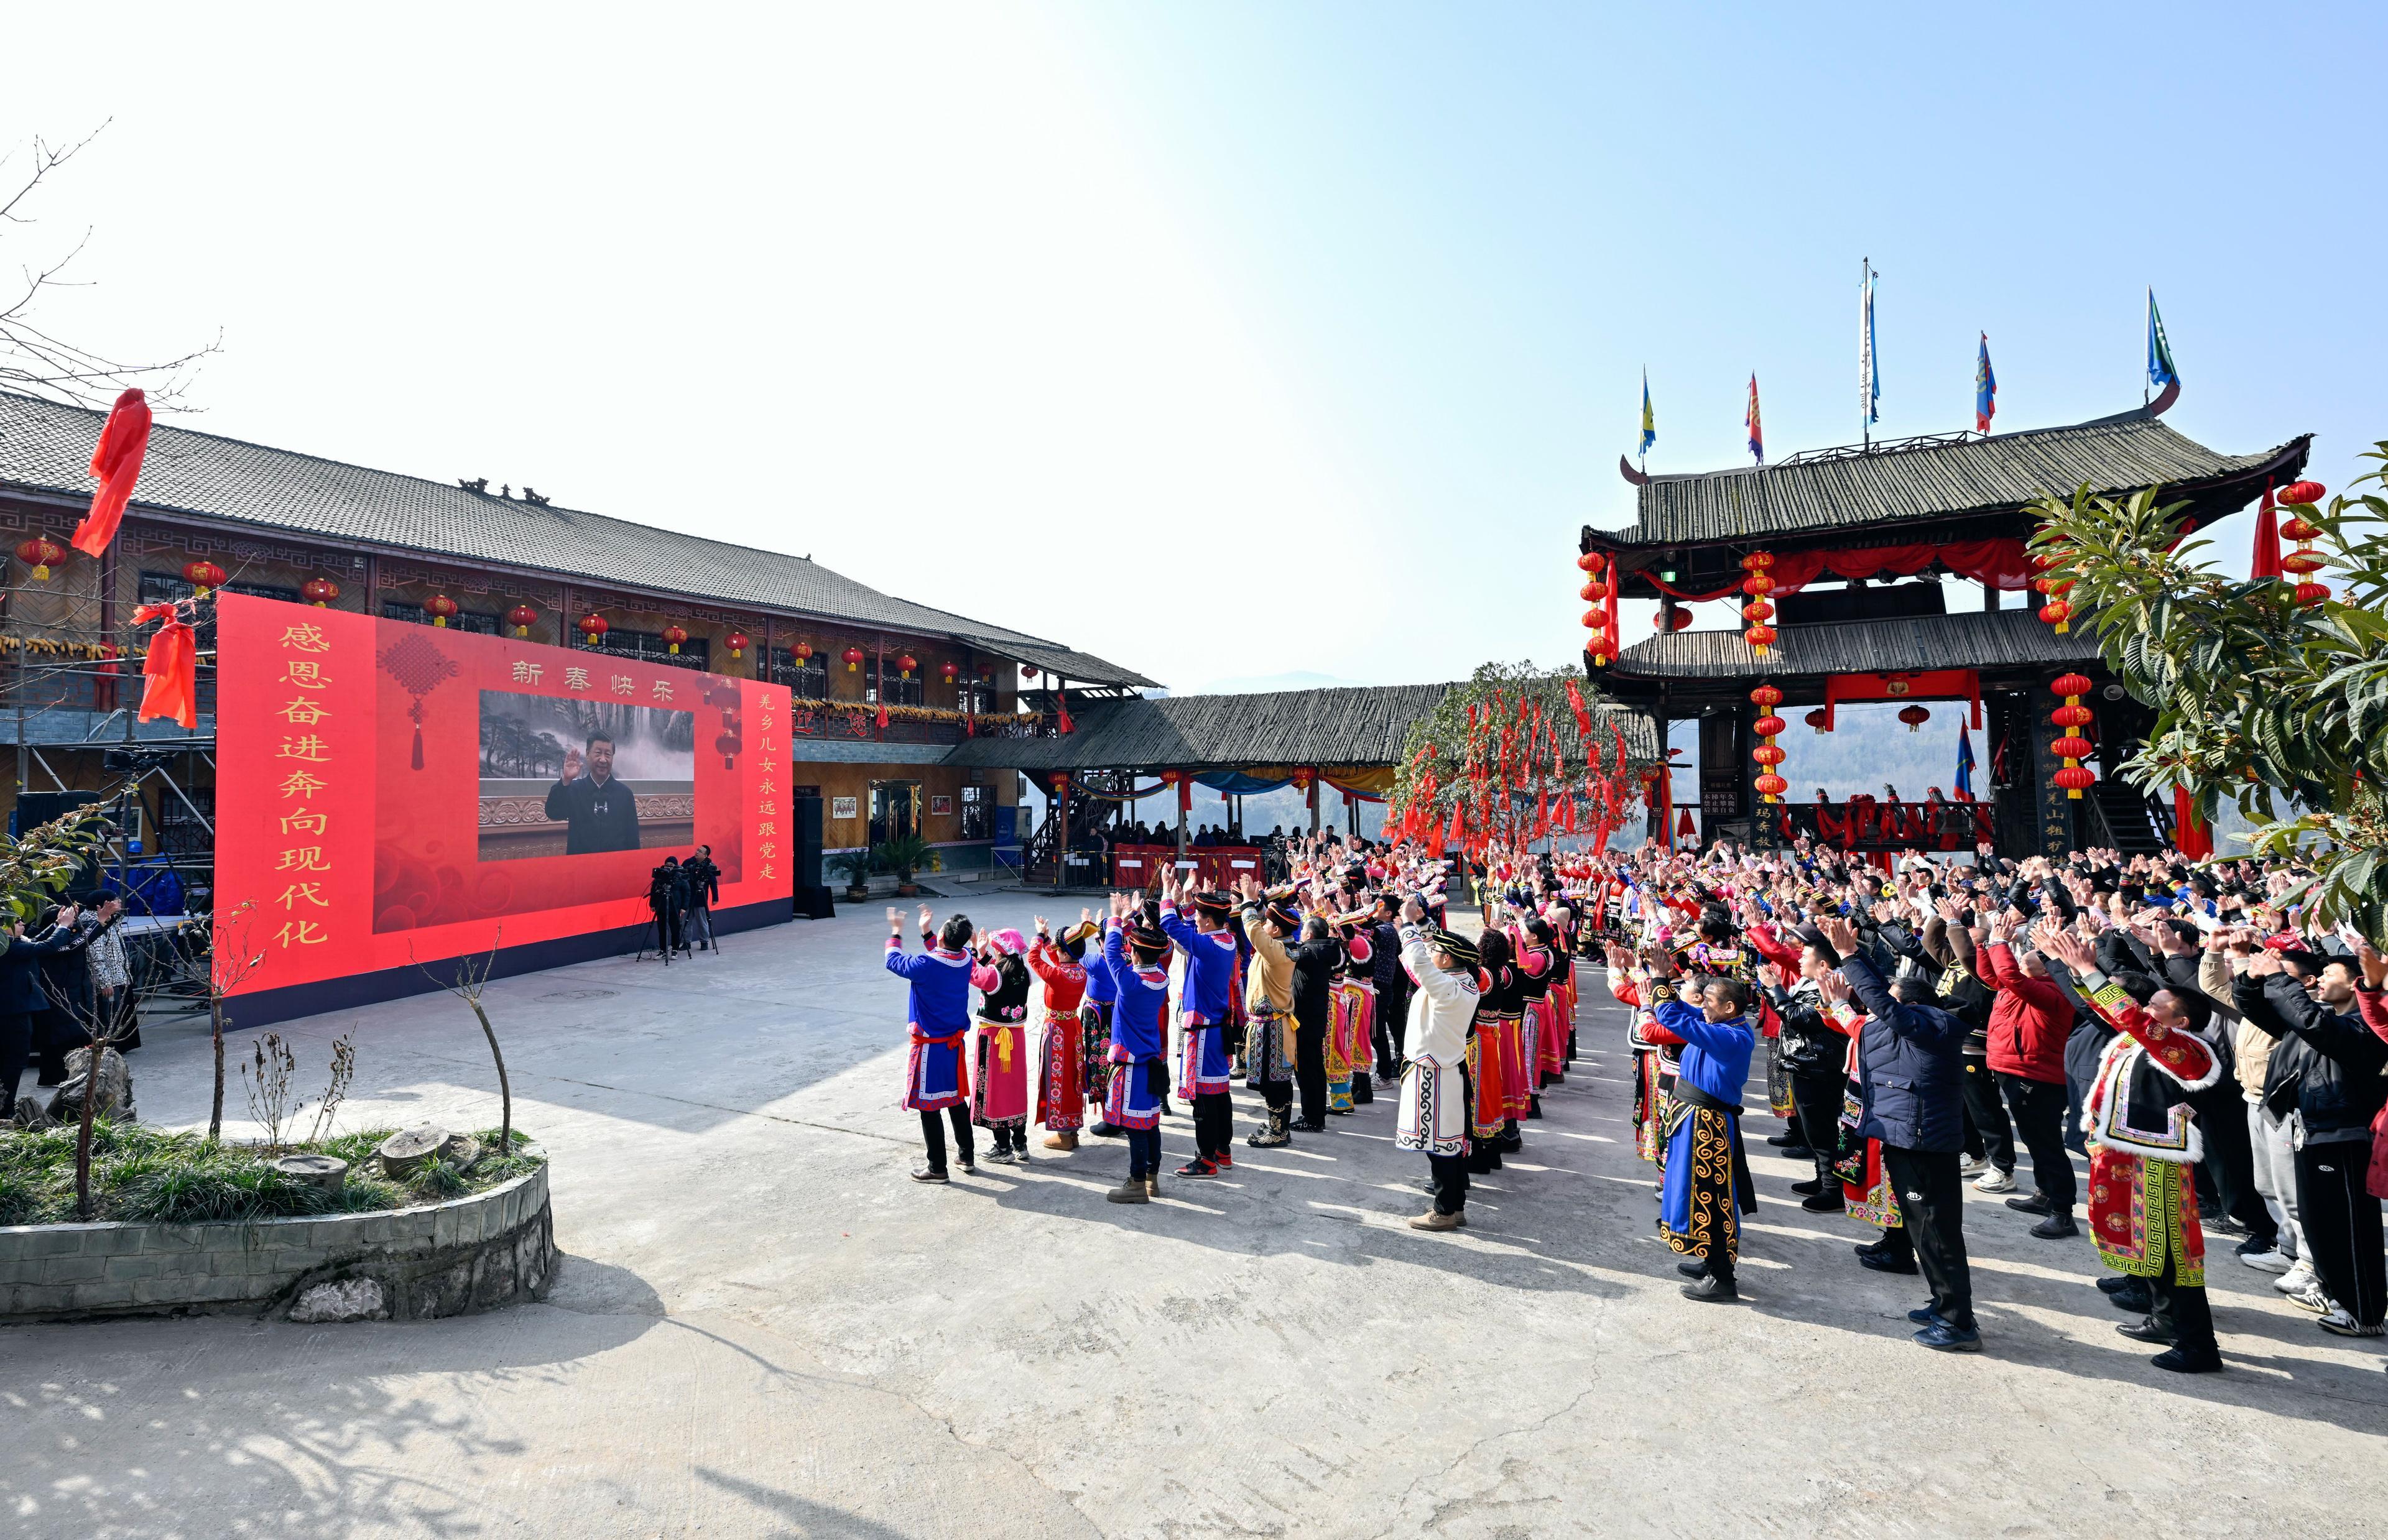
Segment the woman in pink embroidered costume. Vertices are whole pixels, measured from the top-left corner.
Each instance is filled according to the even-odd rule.
[[[946,1144],[937,1114],[943,1110],[950,1120],[962,1172],[974,1174],[973,1141],[966,1107],[970,1087],[962,1052],[970,1026],[968,994],[974,971],[966,949],[975,931],[966,915],[952,915],[940,932],[934,928],[932,911],[923,904],[918,915],[923,954],[916,958],[904,953],[901,911],[891,907],[885,912],[892,929],[886,946],[885,967],[909,984],[907,1014],[909,1043],[904,1108],[918,1111],[927,1153],[927,1166],[911,1173],[914,1180],[932,1183],[947,1182]]]
[[[1043,989],[1043,1031],[1039,1057],[1039,1079],[1035,1117],[1048,1130],[1046,1148],[1064,1151],[1076,1149],[1086,1105],[1082,1004],[1089,976],[1082,962],[1086,940],[1099,931],[1084,910],[1081,921],[1055,939],[1042,915],[1035,919],[1035,938],[1027,958]]]
[[[991,1130],[996,1145],[990,1158],[1000,1165],[1026,1160],[1028,1032],[1026,1016],[1032,976],[1024,957],[1026,944],[1017,930],[1007,928],[980,939],[972,981],[982,992],[974,1044],[975,1083],[970,1095],[973,1124]]]
[[[1335,1019],[1344,1045],[1344,1057],[1351,1067],[1346,1094],[1352,1105],[1371,1105],[1374,1099],[1372,1064],[1375,1018],[1374,953],[1366,928],[1367,911],[1342,915],[1337,926],[1345,951],[1335,986]]]

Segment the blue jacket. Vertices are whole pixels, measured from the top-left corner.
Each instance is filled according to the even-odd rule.
[[[1187,968],[1182,994],[1182,1008],[1200,1014],[1208,1025],[1222,1026],[1228,1020],[1238,951],[1233,934],[1224,928],[1207,933],[1176,913],[1164,908],[1161,922],[1162,930],[1187,957]]]
[[[1860,955],[1845,959],[1841,972],[1869,1016],[1860,1030],[1858,1054],[1861,1093],[1864,1109],[1861,1135],[1899,1147],[1935,1153],[1954,1153],[1962,1147],[1962,1051],[1970,1029],[1961,1018],[1936,1006],[1895,1002],[1873,964]]]
[[[0,1016],[36,1015],[51,1008],[52,1003],[43,991],[38,966],[41,956],[67,950],[76,940],[72,931],[54,927],[36,939],[7,938],[5,953],[0,953]]]
[[[1164,969],[1138,967],[1128,953],[1120,926],[1113,920],[1106,928],[1102,963],[1118,996],[1111,1022],[1111,1062],[1145,1062],[1161,1058],[1166,1051],[1166,1031],[1162,1017],[1167,1007],[1168,976]]]

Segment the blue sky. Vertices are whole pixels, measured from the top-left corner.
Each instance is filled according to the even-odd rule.
[[[2140,399],[2144,286],[2157,289],[2186,387],[2168,422],[2215,448],[2246,452],[2315,431],[2318,478],[2343,486],[2359,448],[2386,436],[2370,81],[2388,32],[2382,7],[1930,7],[1907,18],[1839,8],[1175,5],[725,8],[590,13],[566,32],[532,12],[433,7],[404,31],[360,12],[243,31],[186,11],[147,17],[108,72],[34,71],[0,108],[0,137],[68,136],[115,119],[24,241],[95,233],[57,329],[128,354],[162,354],[223,329],[226,349],[195,386],[196,426],[403,471],[535,484],[569,504],[798,552],[891,591],[1067,640],[1184,688],[1298,668],[1370,683],[1459,676],[1483,659],[1575,655],[1574,531],[1631,517],[1616,459],[1630,447],[1645,364],[1660,421],[1656,471],[1740,464],[1745,383],[1759,374],[1772,458],[1855,438],[1857,263],[1877,267],[1885,435],[1969,427],[1975,335],[1989,332],[2004,429],[2081,420]],[[25,19],[27,57],[83,48],[82,18]]]

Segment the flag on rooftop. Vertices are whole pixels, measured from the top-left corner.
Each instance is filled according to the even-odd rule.
[[[1977,432],[1989,433],[1996,408],[1997,384],[1987,345],[1987,333],[1982,333],[1981,337],[1976,373],[1975,408]]]
[[[2178,378],[2158,308],[2150,286],[2147,292],[2147,360],[2148,379],[2151,385],[2160,387],[2176,384]]]
[[[1638,455],[1645,455],[1655,442],[1656,435],[1654,411],[1650,396],[1645,368],[1644,378]]]
[[[1756,462],[1762,466],[1764,461],[1762,432],[1758,385],[1754,372],[1750,377],[1748,398],[1745,422],[1749,449]]]

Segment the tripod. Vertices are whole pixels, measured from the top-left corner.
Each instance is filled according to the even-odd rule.
[[[672,953],[676,950],[692,958],[692,953],[687,938],[684,914],[658,909],[651,903],[649,919],[635,961],[643,961],[650,949],[654,950],[667,968],[672,960]],[[667,914],[674,922],[668,928],[664,925]]]

